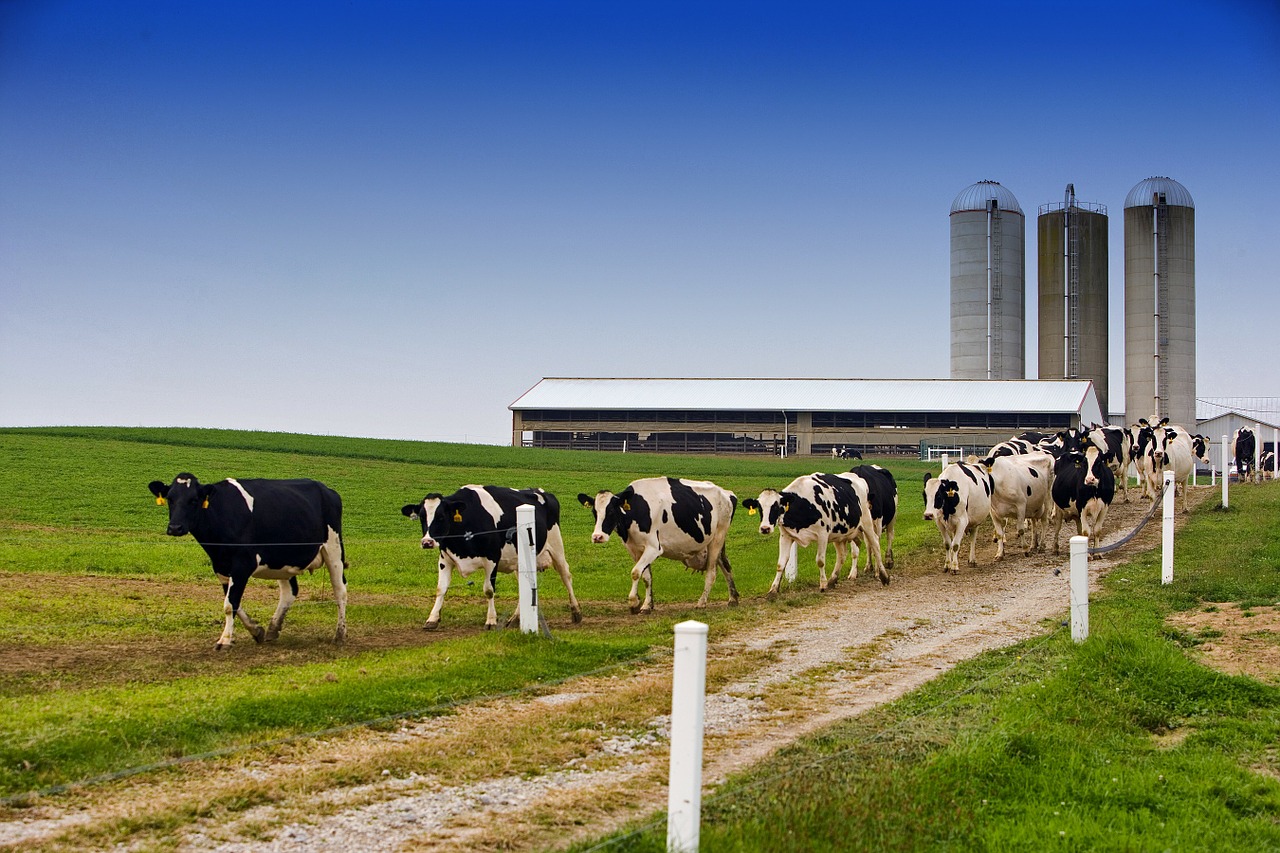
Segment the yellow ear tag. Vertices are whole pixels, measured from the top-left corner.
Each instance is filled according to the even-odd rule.
[[[462,517],[461,513],[459,510],[455,510],[453,517],[453,522],[462,522]]]
[[[208,498],[205,498],[202,504],[202,508],[206,510],[209,506],[209,502]]]
[[[156,505],[161,506],[166,505],[166,499],[163,497],[157,496],[155,500],[156,500]]]
[[[750,508],[748,511],[749,515],[753,516],[757,514],[757,512],[755,508]]]
[[[631,507],[628,501],[624,501],[622,506],[623,510],[627,512],[631,511]]]

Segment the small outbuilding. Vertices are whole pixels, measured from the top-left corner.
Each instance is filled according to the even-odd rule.
[[[673,378],[544,378],[512,403],[512,442],[516,446],[623,451],[808,455],[838,455],[842,450],[869,455],[977,452],[1022,431],[1050,432],[1104,421],[1093,384],[1086,380],[778,379]]]

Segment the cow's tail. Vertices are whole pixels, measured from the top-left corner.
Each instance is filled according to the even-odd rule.
[[[730,522],[734,518],[738,505],[738,498],[736,494],[730,491],[728,493],[731,505],[730,516]]]

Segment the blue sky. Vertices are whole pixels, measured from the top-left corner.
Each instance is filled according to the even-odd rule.
[[[1280,127],[1280,8],[1262,0],[1140,3],[484,2],[111,2],[0,0],[0,425],[87,424],[201,426],[494,443],[510,441],[509,404],[544,376],[948,377],[949,209],[956,194],[977,180],[1000,180],[1027,212],[1027,300],[1035,306],[1035,212],[1074,183],[1079,200],[1106,204],[1111,215],[1111,396],[1122,401],[1123,200],[1140,179],[1163,174],[1185,184],[1197,203],[1198,396],[1280,396],[1276,318]],[[1035,378],[1035,313],[1028,318],[1028,378]]]

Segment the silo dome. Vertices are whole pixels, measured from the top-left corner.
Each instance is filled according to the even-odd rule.
[[[1153,194],[1159,193],[1165,197],[1164,203],[1171,206],[1194,208],[1194,203],[1189,192],[1182,184],[1168,177],[1150,177],[1138,183],[1128,194],[1125,201],[1125,208],[1138,207],[1149,207],[1152,203]]]
[[[1000,209],[1021,214],[1023,213],[1013,193],[996,181],[985,180],[977,182],[961,191],[956,197],[951,206],[951,213],[970,211],[984,211],[988,209],[990,200],[998,201]]]

